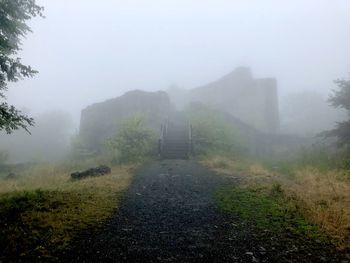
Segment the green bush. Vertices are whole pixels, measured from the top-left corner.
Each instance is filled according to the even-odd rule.
[[[141,115],[135,115],[131,117],[126,119],[122,122],[120,127],[114,137],[108,139],[107,144],[108,148],[112,151],[114,161],[117,161],[121,163],[139,162],[145,160],[146,158],[155,154],[155,150],[157,145],[155,132],[151,129],[145,126],[145,117]]]
[[[195,155],[204,155],[231,154],[240,154],[246,153],[245,140],[238,130],[232,123],[228,123],[220,113],[207,107],[204,106],[197,109],[190,109],[188,112],[192,125],[192,136]]]

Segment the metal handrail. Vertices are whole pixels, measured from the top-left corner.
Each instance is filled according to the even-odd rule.
[[[189,123],[189,139],[188,148],[189,146],[188,151],[188,155],[192,155],[193,153],[193,146],[192,135],[193,137],[192,132],[192,125],[190,121]]]
[[[158,154],[161,155],[163,151],[164,142],[165,140],[168,129],[168,117],[163,125],[162,123],[161,125],[160,136],[158,144]]]

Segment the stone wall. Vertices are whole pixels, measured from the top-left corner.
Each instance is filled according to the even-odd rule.
[[[249,68],[245,68],[241,67],[226,75],[218,80],[208,84],[188,91],[182,90],[170,89],[169,92],[171,98],[177,106],[183,107],[185,96],[188,104],[192,102],[200,102],[222,111],[229,113],[246,123],[263,132],[272,133],[277,133],[279,130],[279,114],[277,88],[277,82],[275,78],[254,79]]]
[[[166,92],[148,92],[137,90],[126,93],[122,96],[89,106],[82,111],[80,125],[80,138],[86,148],[92,151],[99,151],[102,147],[107,139],[116,133],[121,122],[126,118],[138,113],[146,115],[147,126],[158,130],[172,109],[169,98]]]

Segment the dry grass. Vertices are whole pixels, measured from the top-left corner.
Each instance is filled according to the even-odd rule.
[[[337,170],[322,171],[313,167],[305,167],[295,170],[292,176],[286,176],[277,172],[267,169],[262,165],[257,163],[245,164],[241,165],[239,161],[223,157],[215,157],[201,161],[206,166],[214,170],[220,174],[236,176],[240,176],[246,185],[262,185],[272,187],[277,183],[281,186],[284,193],[294,199],[302,213],[310,220],[318,225],[338,241],[338,247],[346,251],[350,252],[350,180],[344,175],[345,171]]]
[[[0,187],[0,208],[0,216],[15,215],[15,220],[11,222],[0,221],[8,227],[1,233],[5,239],[0,241],[9,244],[14,244],[13,248],[9,245],[7,247],[7,254],[16,253],[11,249],[16,249],[23,240],[30,243],[22,245],[23,253],[34,244],[36,251],[42,255],[50,254],[49,250],[53,247],[60,248],[66,246],[73,235],[84,228],[97,225],[109,217],[118,206],[121,194],[126,190],[130,183],[132,178],[131,174],[133,169],[131,166],[118,166],[112,167],[112,173],[104,176],[87,178],[82,180],[72,181],[69,174],[60,167],[48,165],[40,165],[23,172],[18,180],[1,180]],[[45,239],[46,247],[36,243],[36,239]],[[32,241],[27,240],[24,236],[29,236]]]
[[[0,186],[0,194],[12,193],[22,191],[29,191],[37,189],[48,190],[69,191],[73,189],[85,189],[94,186],[99,187],[108,185],[109,181],[118,181],[123,182],[125,179],[130,177],[131,166],[114,166],[110,175],[99,177],[92,177],[78,181],[71,181],[70,176],[70,171],[67,170],[55,165],[38,165],[22,172],[20,177],[15,180],[2,180]]]
[[[333,170],[322,172],[315,168],[307,167],[296,172],[295,176],[289,179],[281,178],[280,181],[286,193],[290,194],[296,197],[302,210],[304,211],[305,215],[339,240],[340,242],[340,247],[350,249],[350,180],[341,180],[343,171],[339,171]]]

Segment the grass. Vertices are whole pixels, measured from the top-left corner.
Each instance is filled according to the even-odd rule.
[[[293,203],[299,214],[303,216],[306,220],[318,226],[321,230],[329,235],[336,240],[338,248],[350,253],[350,183],[349,170],[342,167],[338,168],[332,166],[327,169],[324,165],[319,166],[316,162],[311,162],[297,163],[293,160],[289,162],[284,160],[283,168],[272,165],[267,166],[265,162],[260,162],[256,160],[242,160],[218,156],[201,160],[203,164],[219,173],[228,176],[233,176],[241,178],[242,184],[240,185],[246,189],[273,189],[274,185],[279,185],[280,189],[283,194],[289,201]],[[249,190],[244,190],[248,192],[246,196],[255,206],[254,199],[256,192]],[[276,200],[265,195],[263,191],[258,193],[268,204],[271,200],[278,205]],[[235,194],[240,195],[245,195],[241,192],[235,189]],[[268,210],[273,208],[271,205]]]
[[[121,195],[127,188],[131,181],[132,166],[118,166],[112,167],[112,173],[101,177],[93,177],[78,181],[71,181],[69,174],[64,170],[70,170],[70,167],[59,167],[52,165],[38,165],[24,171],[18,180],[2,180],[0,186],[0,225],[1,229],[0,240],[0,246],[3,252],[0,256],[0,261],[14,257],[15,260],[22,259],[28,260],[38,258],[50,258],[53,251],[65,248],[74,234],[88,227],[98,225],[109,217],[118,206]]]
[[[316,225],[309,223],[299,212],[294,202],[285,197],[279,185],[277,184],[270,189],[264,187],[256,188],[252,187],[244,188],[237,187],[225,188],[218,191],[217,198],[219,206],[223,211],[239,215],[241,218],[253,221],[257,228],[265,231],[269,231],[277,234],[286,231],[293,233],[293,234],[314,239],[323,240],[324,236]]]

